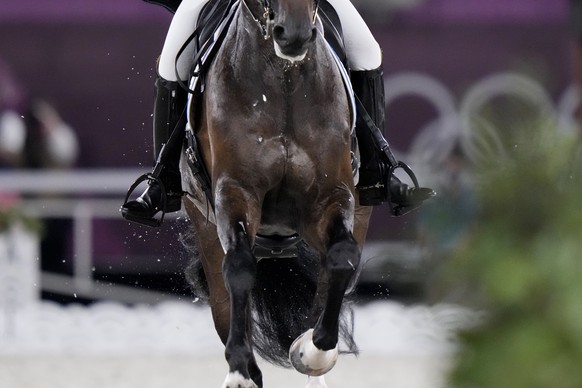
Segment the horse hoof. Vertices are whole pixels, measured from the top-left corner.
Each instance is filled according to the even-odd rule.
[[[238,372],[230,372],[227,376],[221,388],[259,388],[251,379],[246,378]]]
[[[291,362],[293,366],[298,372],[311,376],[320,376],[330,371],[334,366],[337,360],[339,352],[337,344],[334,349],[326,351],[321,350],[316,347],[313,342],[313,329],[310,329],[296,339],[291,346],[289,356]]]

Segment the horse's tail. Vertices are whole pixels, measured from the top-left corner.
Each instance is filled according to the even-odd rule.
[[[262,358],[274,364],[286,367],[291,367],[288,356],[290,348],[296,337],[315,325],[314,318],[319,315],[320,311],[314,304],[315,297],[321,260],[318,254],[309,248],[304,242],[298,244],[299,252],[299,257],[295,258],[265,259],[259,261],[256,284],[252,294],[254,323],[253,332],[254,347]],[[357,347],[353,338],[353,318],[350,307],[345,307],[340,324],[340,339],[345,347],[342,351],[348,353],[357,353]]]

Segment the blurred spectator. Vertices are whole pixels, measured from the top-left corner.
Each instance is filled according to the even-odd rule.
[[[40,99],[28,100],[4,64],[0,61],[0,169],[40,169],[45,170],[64,169],[73,167],[79,154],[79,145],[75,132],[60,116],[55,108],[47,102]],[[43,220],[44,230],[41,240],[41,256],[43,269],[55,270],[60,271],[69,267],[65,260],[71,228],[71,220],[63,218],[51,218]],[[17,206],[20,193],[2,193],[0,187],[0,205],[7,206]],[[39,196],[43,197],[42,193],[38,193],[35,197]]]
[[[72,128],[61,119],[58,113],[48,102],[41,100],[27,101],[24,94],[5,64],[0,61],[0,168],[31,168],[40,169],[69,168],[76,162],[78,154],[78,143],[77,138]]]
[[[24,99],[22,89],[18,84],[10,72],[6,64],[0,60],[0,169],[18,167],[22,162],[22,150],[24,146],[26,130],[21,116],[18,112]]]
[[[18,113],[11,110],[0,110],[0,168],[16,168],[22,164],[22,151],[24,148],[26,130],[24,122]]]
[[[475,218],[477,209],[477,202],[474,189],[474,185],[467,160],[461,147],[457,144],[443,162],[436,183],[437,197],[420,212],[419,224],[421,239],[436,250],[439,255],[447,255],[462,243],[471,228],[471,224]]]
[[[22,152],[23,156],[23,167],[34,169],[56,169],[69,168],[73,166],[77,159],[79,150],[77,138],[74,132],[70,126],[62,120],[55,108],[42,99],[31,103],[27,109],[24,117],[26,125],[26,138]]]
[[[479,206],[470,165],[461,145],[457,142],[437,170],[438,171],[434,187],[437,195],[433,200],[428,202],[420,209],[418,223],[419,239],[431,252],[432,259],[428,268],[427,291],[428,302],[450,298],[455,299],[456,295],[442,295],[440,280],[441,270],[447,267],[447,262],[453,253],[469,241],[478,213]]]
[[[24,115],[24,119],[26,126],[26,138],[22,152],[23,158],[23,167],[27,169],[64,169],[72,167],[77,159],[79,149],[77,138],[72,128],[62,120],[55,108],[43,100],[37,100],[29,104]],[[41,245],[42,269],[59,272],[70,272],[72,262],[67,260],[70,236],[72,235],[72,221],[67,218],[48,218],[43,220],[44,230]]]
[[[0,60],[0,170],[19,167],[22,162],[22,150],[24,146],[26,130],[24,122],[18,112],[19,107],[24,99],[22,89],[18,84],[10,72],[6,64]],[[18,198],[18,193],[13,193],[3,192],[0,187],[0,211],[4,208],[13,206]]]

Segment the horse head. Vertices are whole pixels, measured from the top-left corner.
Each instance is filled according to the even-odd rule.
[[[265,6],[269,13],[270,20],[272,24],[272,35],[276,54],[280,57],[288,60],[292,62],[303,60],[310,46],[316,38],[317,33],[316,22],[318,0],[266,0]]]

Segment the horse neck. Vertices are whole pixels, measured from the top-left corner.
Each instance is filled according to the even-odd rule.
[[[271,73],[273,65],[279,63],[280,59],[275,54],[272,38],[266,39],[264,33],[258,20],[264,25],[263,14],[264,10],[261,4],[261,0],[243,0],[225,42],[226,62],[230,62],[232,66],[230,70],[238,73],[237,79],[243,80],[249,77],[255,77],[266,76]]]
[[[265,17],[265,11],[264,4],[262,0],[241,0],[240,18],[244,19],[244,22],[247,27],[252,29],[260,36],[264,38],[264,32],[261,28],[261,26],[266,26],[267,21]]]
[[[244,3],[245,3],[249,10],[251,10],[252,14],[257,18],[263,17],[264,11],[265,13],[264,2],[261,0],[240,0]]]

